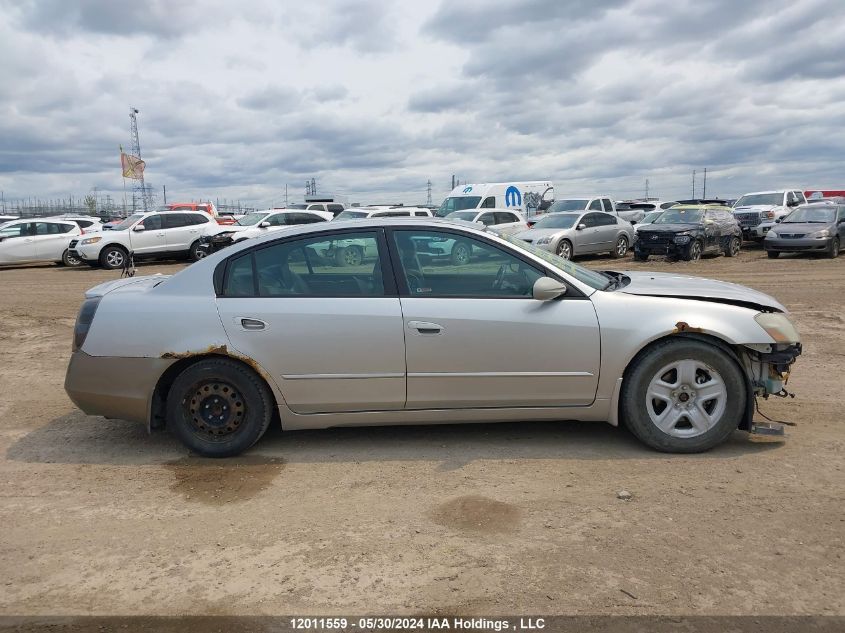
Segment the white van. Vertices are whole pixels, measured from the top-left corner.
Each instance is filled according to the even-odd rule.
[[[527,217],[546,210],[554,200],[554,183],[547,181],[532,181],[526,182],[467,184],[455,187],[436,212],[436,217],[445,217],[453,212],[474,209],[493,208],[517,210]]]

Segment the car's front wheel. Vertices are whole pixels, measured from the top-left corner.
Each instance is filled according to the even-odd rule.
[[[688,261],[696,261],[700,260],[702,253],[702,246],[700,241],[694,240],[687,249],[684,258]]]
[[[573,254],[572,244],[568,240],[564,239],[559,244],[557,248],[557,255],[566,260],[570,260]]]
[[[116,269],[123,268],[127,261],[128,256],[126,251],[122,248],[117,246],[107,246],[101,253],[99,259],[100,265],[107,269]]]
[[[827,252],[827,256],[834,259],[838,257],[840,252],[840,242],[838,237],[835,237],[831,242],[830,246]]]
[[[174,381],[167,396],[167,423],[186,447],[204,457],[227,457],[236,455],[250,448],[266,431],[272,418],[273,404],[272,395],[263,380],[249,368],[227,358],[210,358],[198,362],[185,369]]]
[[[208,250],[207,246],[203,244],[197,239],[190,247],[189,255],[191,260],[195,262],[202,259],[208,255]]]
[[[451,261],[453,265],[465,265],[469,263],[472,255],[472,249],[470,244],[465,242],[457,242],[453,247],[450,256]]]
[[[726,352],[715,346],[696,340],[677,338],[655,344],[634,360],[625,377],[620,403],[621,417],[633,434],[650,447],[664,452],[691,453],[705,451],[725,441],[738,426],[744,413],[748,396],[744,378],[736,361]]]

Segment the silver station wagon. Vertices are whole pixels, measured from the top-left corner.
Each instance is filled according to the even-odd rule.
[[[784,307],[770,296],[732,283],[648,272],[594,272],[520,240],[442,219],[381,219],[303,225],[243,242],[212,255],[171,276],[138,277],[107,282],[88,291],[75,325],[74,348],[64,387],[77,406],[88,414],[136,421],[154,429],[169,428],[195,453],[218,457],[236,455],[256,443],[274,419],[286,430],[339,426],[507,421],[576,420],[624,423],[646,445],[665,452],[697,452],[716,446],[737,429],[750,430],[755,397],[782,393],[792,364],[801,351],[800,338]],[[471,257],[458,263],[435,247],[439,243],[464,244]]]

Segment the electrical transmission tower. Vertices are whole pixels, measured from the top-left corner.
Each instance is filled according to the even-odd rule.
[[[432,183],[430,179],[427,182],[427,199],[426,204],[430,206],[432,205]]]
[[[151,210],[152,204],[152,199],[151,192],[145,184],[144,175],[142,170],[138,179],[133,179],[133,211],[136,201],[140,200],[142,207],[145,212]],[[142,158],[141,153],[137,120],[138,109],[130,106],[130,114],[131,154],[140,159]]]

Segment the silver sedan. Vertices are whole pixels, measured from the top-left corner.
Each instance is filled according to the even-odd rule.
[[[84,413],[141,422],[151,430],[169,428],[196,454],[219,457],[235,455],[253,446],[275,419],[286,430],[365,425],[552,420],[585,420],[627,425],[645,444],[661,451],[696,452],[718,445],[738,428],[751,431],[754,398],[782,393],[801,341],[784,307],[771,296],[735,284],[656,273],[588,270],[520,240],[443,219],[366,220],[305,225],[242,242],[212,255],[171,276],[146,276],[111,281],[88,290],[77,320],[65,389]],[[458,266],[448,258],[428,256],[420,246],[445,240],[468,244],[471,255]],[[332,256],[342,244],[360,244],[363,256],[347,262]]]
[[[548,214],[536,222],[531,229],[516,234],[516,237],[557,255],[564,259],[570,259],[576,256],[606,252],[615,258],[624,257],[635,238],[633,227],[629,222],[609,213],[588,211],[575,213],[565,212]]]

